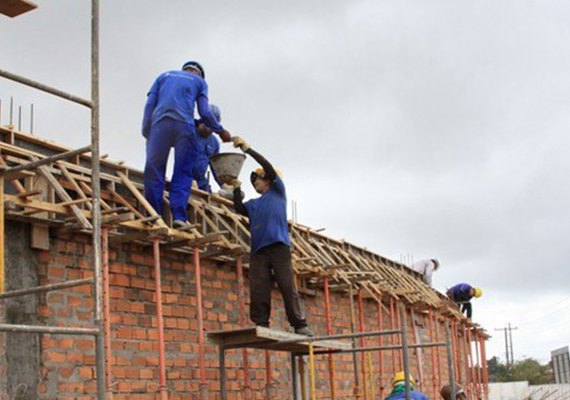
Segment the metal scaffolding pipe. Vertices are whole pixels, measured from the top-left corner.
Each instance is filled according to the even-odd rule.
[[[432,397],[433,399],[437,398],[437,388],[438,390],[437,382],[436,353],[437,348],[431,348],[430,353],[432,368]],[[429,332],[430,341],[436,340],[435,338],[433,322],[433,316],[431,308],[428,312]]]
[[[439,346],[437,349],[436,347],[437,363],[437,380],[438,384],[437,387],[438,389],[442,387],[442,375],[441,360],[441,356]],[[433,317],[435,325],[435,338],[436,342],[439,341],[439,330],[440,326],[437,313],[433,316]]]
[[[447,354],[449,381],[451,393],[450,399],[456,399],[456,380],[453,359],[453,351],[451,342],[452,338],[450,332],[450,328],[448,323],[445,324],[446,332]]]
[[[401,335],[402,355],[403,367],[405,379],[405,399],[410,400],[412,387],[411,386],[410,377],[409,356],[408,352],[407,335],[407,324],[406,311],[404,306],[400,304],[398,315],[401,328]]]
[[[236,265],[238,288],[238,303],[239,321],[240,325],[244,326],[247,322],[245,307],[245,285],[243,271],[243,255],[238,255],[236,259]],[[242,349],[243,369],[243,374],[245,394],[245,398],[248,399],[251,397],[249,375],[249,362],[248,353],[246,348]]]
[[[324,282],[325,309],[326,323],[326,329],[327,335],[332,335],[332,326],[330,304],[330,297],[329,282],[328,277],[325,277]],[[329,376],[329,384],[330,388],[331,400],[336,400],[335,380],[335,376],[334,361],[332,354],[328,354]]]
[[[158,238],[153,238],[153,248],[154,262],[155,282],[156,280],[155,289],[156,295],[157,317],[158,348],[159,352],[159,394],[161,400],[168,400],[168,394],[166,384],[165,348],[164,335],[164,325],[162,303],[161,269],[160,262],[160,243]]]
[[[200,382],[200,398],[204,400],[208,398],[208,386],[206,381],[205,360],[204,337],[203,314],[202,294],[201,275],[200,255],[198,246],[193,246],[193,256],[195,276],[196,296],[196,300],[198,323],[198,346],[199,360]]]
[[[361,362],[363,389],[363,394],[365,399],[369,400],[369,395],[367,379],[367,374],[366,355],[363,351],[361,354]],[[357,294],[358,306],[359,326],[359,330],[361,333],[365,331],[364,318],[363,301],[361,289],[359,289]],[[360,345],[362,348],[366,347],[365,343],[365,337],[361,335],[360,340]]]
[[[94,278],[85,278],[83,279],[73,280],[52,284],[30,288],[24,289],[20,289],[7,292],[0,294],[0,300],[15,297],[31,294],[57,290],[65,288],[74,287],[94,283]]]
[[[40,333],[51,334],[90,335],[97,336],[99,333],[98,329],[92,328],[59,327],[42,326],[28,325],[4,324],[0,324],[0,332],[9,332]]]
[[[96,338],[96,358],[97,392],[98,400],[105,400],[106,381],[105,374],[105,353],[102,294],[103,290],[102,275],[101,242],[101,202],[100,179],[100,119],[99,86],[99,0],[92,0],[91,47],[91,102],[85,103],[85,100],[71,96],[67,99],[91,107],[91,158],[92,180],[91,184],[92,196],[92,225],[93,229],[92,240],[93,255],[95,306],[95,324],[98,330],[98,334]],[[61,97],[62,93],[52,92],[52,93]]]
[[[105,354],[106,388],[107,400],[113,399],[112,383],[111,350],[111,323],[110,304],[109,281],[109,262],[108,239],[108,228],[102,228],[102,268],[103,290],[103,316],[104,326],[105,348]]]
[[[65,92],[55,88],[42,84],[21,76],[0,69],[0,76],[5,78],[22,84],[51,94],[64,99],[80,104],[89,108],[94,107],[93,102],[71,94]],[[94,5],[97,0],[93,0]]]
[[[384,366],[383,357],[383,353],[380,351],[378,351],[379,369],[379,381],[380,385],[379,390],[381,400],[384,398],[383,370]],[[382,303],[379,298],[377,302],[378,324],[378,330],[381,331],[383,330],[383,307]],[[379,347],[383,347],[383,336],[378,336],[379,340]]]

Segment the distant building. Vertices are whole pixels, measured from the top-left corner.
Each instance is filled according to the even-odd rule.
[[[570,358],[569,347],[567,346],[562,348],[551,351],[551,355],[554,374],[555,379],[555,383],[559,384],[566,383],[570,383]]]

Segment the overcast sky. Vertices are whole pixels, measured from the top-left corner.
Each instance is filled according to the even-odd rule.
[[[101,6],[101,58],[102,152],[142,170],[144,162],[144,141],[139,131],[147,91],[157,75],[195,58],[205,66],[211,101],[221,107],[225,128],[242,136],[284,172],[289,197],[298,203],[298,221],[396,260],[438,257],[443,265],[434,278],[434,286],[441,291],[459,281],[482,287],[485,295],[474,302],[474,319],[496,336],[488,343],[488,354],[504,357],[503,335],[492,330],[510,322],[520,329],[513,334],[515,357],[531,356],[544,361],[550,358],[550,350],[570,344],[569,204],[570,140],[570,2],[542,0],[354,1],[307,0],[271,1],[191,1],[103,0]],[[1,68],[88,98],[90,94],[89,60],[90,2],[73,0],[38,1],[41,8],[15,19],[0,16]],[[11,95],[23,109],[23,131],[29,131],[29,106],[35,104],[34,134],[75,148],[89,143],[89,111],[0,78],[3,124],[8,124],[8,101]]]

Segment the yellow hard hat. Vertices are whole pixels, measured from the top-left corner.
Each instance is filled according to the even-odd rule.
[[[474,288],[475,290],[475,297],[478,298],[482,296],[483,292],[481,288]]]
[[[400,371],[395,374],[392,380],[392,386],[394,386],[399,382],[404,382],[405,380],[405,375],[404,371]],[[415,382],[413,377],[410,373],[409,377],[410,383],[411,385],[415,385]]]
[[[254,173],[255,175],[263,177],[265,174],[265,172],[263,168],[259,167],[252,172],[252,174]],[[283,178],[283,174],[282,173],[279,169],[275,168],[275,171],[277,175],[281,178]]]

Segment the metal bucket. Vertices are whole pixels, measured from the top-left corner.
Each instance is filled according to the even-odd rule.
[[[211,166],[216,175],[221,183],[228,183],[237,178],[243,166],[246,156],[240,153],[220,153],[210,157]]]

